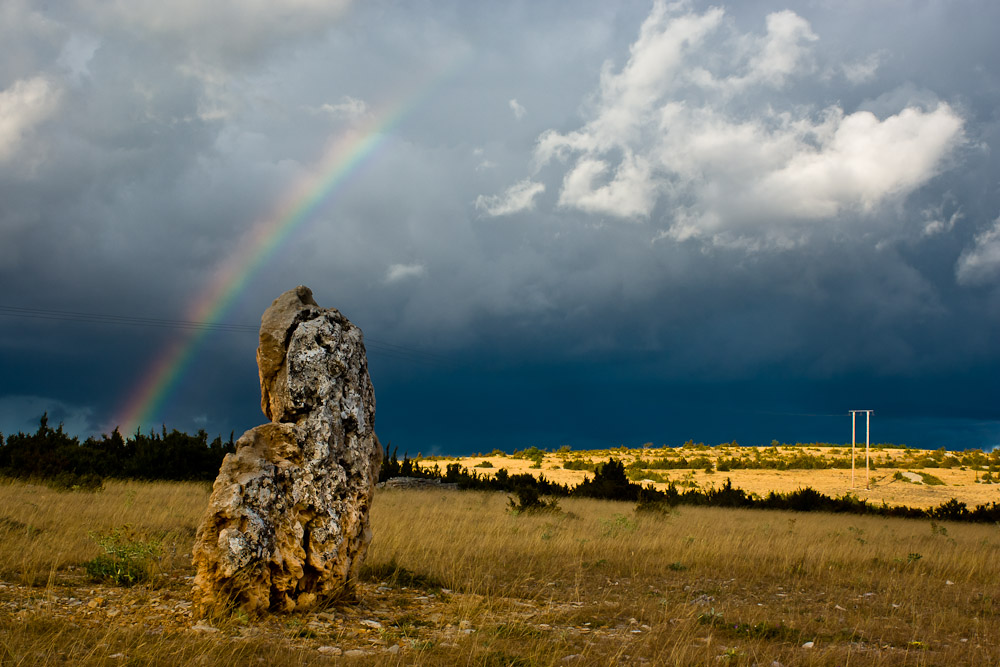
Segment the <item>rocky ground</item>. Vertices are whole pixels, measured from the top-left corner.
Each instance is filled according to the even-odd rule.
[[[6,616],[16,622],[40,617],[66,623],[69,627],[97,630],[141,631],[154,642],[158,637],[201,636],[226,643],[262,638],[285,647],[324,656],[400,658],[405,665],[405,655],[432,649],[437,653],[453,652],[456,658],[465,653],[461,645],[486,626],[492,634],[505,631],[529,634],[540,640],[550,637],[567,646],[565,662],[584,661],[583,651],[597,643],[612,645],[614,654],[653,628],[630,617],[611,625],[588,622],[584,603],[539,602],[514,599],[492,600],[485,609],[482,596],[378,582],[365,582],[358,586],[358,602],[302,613],[251,618],[238,613],[222,621],[199,620],[193,613],[189,589],[193,576],[164,577],[155,588],[98,586],[87,580],[82,570],[70,569],[47,587],[33,587],[11,582],[0,582],[0,617]],[[109,643],[106,659],[128,662],[130,656]],[[545,623],[553,618],[576,619],[578,623]]]
[[[708,582],[717,595],[707,595],[702,588],[648,593],[677,598],[679,618],[662,617],[660,622],[668,627],[655,628],[639,620],[621,615],[622,609],[609,599],[588,604],[555,599],[493,598],[487,604],[482,596],[419,586],[402,586],[388,582],[364,582],[358,587],[359,601],[304,613],[266,615],[253,619],[239,614],[213,623],[193,616],[190,598],[191,576],[166,577],[157,588],[96,586],[72,568],[47,587],[31,587],[11,582],[0,582],[0,615],[18,623],[41,617],[71,628],[98,631],[106,638],[116,634],[141,633],[150,644],[160,641],[208,641],[216,645],[264,642],[274,650],[295,654],[302,665],[347,659],[360,664],[465,664],[487,643],[498,639],[542,643],[556,649],[554,664],[650,664],[658,661],[644,656],[663,633],[676,640],[678,627],[688,625],[694,632],[679,632],[689,645],[691,664],[700,664],[711,656],[729,661],[734,630],[716,626],[716,606],[726,600],[743,604],[781,605],[797,591],[782,588],[768,595],[743,589],[734,579]],[[918,642],[896,646],[846,636],[838,639],[824,638],[823,644],[838,643],[857,658],[882,664],[904,664],[914,657],[918,665],[931,656]],[[99,664],[150,664],[148,656],[130,656],[130,644],[107,639],[89,651],[87,662]],[[806,661],[814,651],[814,642],[800,640],[788,649]],[[795,658],[784,655],[782,661],[745,662],[750,656],[742,652],[733,664],[795,665]],[[839,601],[854,608],[873,604],[875,592]],[[832,616],[848,610],[838,603],[824,598],[815,602]],[[58,662],[75,663],[72,644],[58,647]],[[494,651],[502,664],[521,665],[534,663],[506,662],[502,651]],[[608,582],[625,588],[630,582]],[[538,582],[539,587],[559,584]],[[257,656],[258,664],[270,660]]]

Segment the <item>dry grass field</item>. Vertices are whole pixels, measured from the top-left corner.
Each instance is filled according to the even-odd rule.
[[[44,486],[0,481],[0,665],[257,665],[656,665],[1000,665],[1000,527],[872,517],[680,507],[665,515],[635,514],[632,504],[582,499],[561,499],[561,514],[511,515],[505,494],[433,490],[387,490],[377,493],[372,517],[375,536],[355,603],[332,605],[314,612],[252,619],[239,614],[210,624],[192,617],[190,548],[210,488],[204,484],[110,482],[98,493],[60,492]],[[101,553],[90,535],[130,524],[133,535],[161,543],[152,581],[128,588],[92,581],[81,565]]]
[[[703,467],[688,469],[662,469],[655,472],[682,486],[690,485],[704,489],[711,485],[720,486],[728,477],[734,486],[763,496],[772,491],[787,492],[808,486],[832,498],[850,493],[875,504],[903,505],[920,508],[934,507],[953,498],[966,503],[970,507],[1000,501],[1000,483],[980,483],[990,466],[963,466],[956,461],[953,467],[924,467],[927,451],[884,447],[872,448],[870,452],[872,470],[866,474],[864,444],[857,448],[853,486],[851,469],[757,469],[737,468],[727,471],[706,472]],[[738,447],[693,447],[600,450],[596,451],[546,452],[539,466],[532,458],[519,458],[509,455],[487,455],[464,457],[437,457],[420,461],[421,466],[455,463],[487,476],[502,468],[513,474],[519,473],[542,474],[551,481],[571,485],[580,484],[589,471],[564,468],[568,461],[606,462],[612,456],[627,465],[637,459],[692,459],[703,457],[715,465],[721,459],[764,455],[787,460],[796,455],[807,455],[827,460],[838,458],[850,460],[851,449],[849,444],[845,447],[793,446],[766,448]],[[920,472],[934,475],[942,484],[929,484],[916,480]],[[651,480],[636,479],[663,490],[669,482],[656,481],[655,474]],[[894,478],[895,472],[916,472],[915,480]],[[945,461],[962,457],[948,454]],[[478,467],[487,461],[491,467]]]

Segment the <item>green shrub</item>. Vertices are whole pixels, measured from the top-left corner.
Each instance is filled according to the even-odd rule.
[[[517,488],[514,492],[517,497],[517,501],[512,497],[508,497],[508,512],[515,515],[541,513],[562,513],[558,501],[554,499],[547,501],[543,499],[535,488],[525,486]]]
[[[664,498],[663,494],[657,493],[653,493],[647,488],[643,488],[638,495],[637,504],[633,511],[638,514],[646,514],[655,516],[666,517],[670,516],[674,510],[673,506]]]
[[[544,458],[545,454],[544,450],[542,450],[535,446],[531,446],[522,451],[515,450],[511,457],[517,459],[526,459],[539,460]]]
[[[101,491],[103,487],[103,479],[98,475],[92,473],[82,474],[77,474],[65,471],[45,480],[46,485],[58,491],[77,491],[94,492]]]
[[[924,484],[929,485],[945,485],[945,482],[939,478],[931,474],[923,472],[917,472],[923,480]]]
[[[490,461],[484,460],[482,462],[473,466],[473,467],[478,468],[494,468],[493,464]]]
[[[602,531],[602,535],[606,537],[614,537],[624,533],[636,532],[639,524],[633,519],[623,514],[616,514],[610,519],[605,519],[601,521]]]
[[[127,525],[102,533],[90,533],[89,535],[105,553],[84,564],[87,574],[96,581],[113,583],[122,586],[130,586],[150,580],[153,575],[154,566],[161,553],[161,541],[147,536]]]
[[[637,482],[641,482],[645,481],[667,483],[670,481],[669,475],[649,470],[628,468],[626,471],[628,478],[632,481]]]

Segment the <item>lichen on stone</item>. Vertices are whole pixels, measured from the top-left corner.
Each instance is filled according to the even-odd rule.
[[[334,598],[350,597],[370,539],[369,512],[383,452],[374,431],[375,397],[369,374],[362,332],[335,309],[320,309],[308,288],[300,286],[279,296],[263,314],[257,356],[261,388],[261,407],[270,422],[246,431],[236,443],[237,451],[226,456],[214,485],[208,508],[197,533],[193,556],[196,571],[194,597],[200,613],[210,615],[238,607],[248,612],[300,610]]]

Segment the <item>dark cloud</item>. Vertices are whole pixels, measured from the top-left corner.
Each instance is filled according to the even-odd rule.
[[[258,223],[269,218],[344,136],[373,122],[384,129],[381,144],[265,257],[225,312],[225,322],[253,325],[275,295],[301,282],[356,321],[368,335],[383,437],[413,452],[677,441],[844,439],[846,418],[803,416],[871,406],[886,438],[928,446],[987,446],[1000,440],[997,335],[1000,331],[999,142],[996,3],[746,3],[714,9],[705,3],[583,3],[569,13],[559,4],[261,2],[253,12],[232,2],[110,5],[81,1],[43,7],[15,0],[0,11],[0,305],[182,320]],[[45,409],[81,433],[106,429],[157,357],[183,331],[0,315],[0,432],[25,428]],[[209,333],[155,419],[173,427],[226,433],[259,423],[253,333]]]

